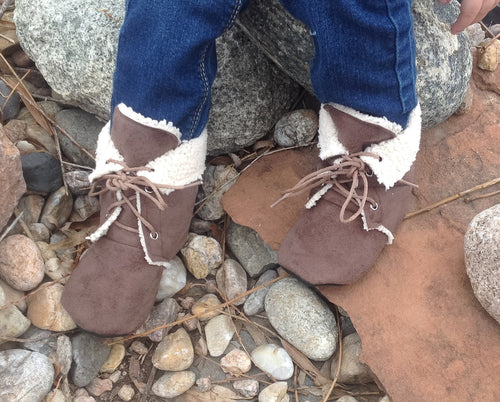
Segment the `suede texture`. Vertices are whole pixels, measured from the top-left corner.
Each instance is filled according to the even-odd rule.
[[[134,208],[140,206],[141,216],[151,223],[156,231],[154,240],[150,237],[150,233],[127,205],[123,205],[117,222],[134,229],[141,228],[147,250],[147,255],[140,239],[140,233],[129,231],[113,223],[105,235],[92,245],[85,253],[66,285],[62,297],[62,304],[76,323],[83,329],[98,335],[111,337],[131,333],[143,324],[154,304],[164,266],[162,264],[173,258],[183,245],[186,240],[197,191],[197,186],[176,190],[168,195],[161,195],[168,207],[162,211],[147,197],[130,189],[122,191],[122,195],[129,198]],[[115,145],[129,167],[143,166],[151,160],[176,147],[179,143],[175,136],[163,130],[144,126],[125,116],[116,108],[113,117],[111,136]],[[101,194],[100,199],[101,208],[100,217],[101,225],[105,222],[114,209],[108,206],[117,201],[115,192],[108,191]]]
[[[98,335],[111,337],[130,333],[136,330],[146,319],[154,303],[162,272],[162,267],[152,266],[146,263],[142,249],[138,246],[132,246],[116,242],[104,236],[87,251],[65,287],[61,301],[64,307],[78,326],[83,329]]]
[[[175,135],[171,135],[162,130],[156,128],[145,126],[137,122],[126,116],[116,107],[113,114],[113,118],[111,134],[111,139],[126,161],[129,166],[141,166],[145,165],[150,161],[160,156],[168,150],[173,149],[177,146],[179,141]]]
[[[278,253],[278,259],[281,266],[313,285],[336,284],[340,285],[353,283],[372,267],[379,255],[390,239],[385,233],[378,229],[382,226],[393,234],[403,219],[412,196],[412,186],[398,183],[388,190],[373,177],[368,178],[368,196],[376,202],[376,210],[367,202],[363,208],[364,222],[361,216],[350,222],[340,222],[339,214],[346,197],[331,189],[310,209],[305,209],[282,243]],[[326,108],[337,129],[337,138],[348,150],[350,154],[363,151],[367,146],[396,137],[394,133],[380,126],[360,120],[327,104]],[[357,208],[351,203],[347,208],[346,218],[352,215]],[[321,167],[327,167],[336,158],[331,158],[321,162]],[[411,170],[404,178],[409,181],[413,176]],[[320,189],[312,189],[312,195]]]
[[[343,223],[339,221],[339,213],[345,198],[338,193],[330,190],[318,201],[317,205],[310,209],[305,209],[282,243],[278,253],[278,257],[280,265],[309,283],[316,285],[335,284],[349,284],[359,279],[375,262],[379,254],[387,244],[388,237],[383,233],[375,228],[382,224],[392,232],[396,230],[405,215],[409,201],[412,196],[411,187],[404,185],[397,185],[387,191],[374,180],[369,180],[369,197],[373,198],[380,207],[376,210],[372,210],[368,204],[364,208],[367,224],[372,230],[365,230],[361,217],[351,222]],[[355,209],[351,204],[347,209],[347,214],[352,214]]]
[[[352,153],[360,152],[365,148],[372,144],[396,137],[394,133],[382,127],[354,118],[350,115],[327,104],[323,107],[327,110],[335,124],[337,131],[339,141]]]
[[[164,198],[168,206],[163,212],[155,207],[149,199],[143,198],[142,214],[147,220],[153,224],[159,235],[155,241],[145,227],[144,236],[145,242],[148,253],[153,262],[168,261],[172,259],[183,246],[186,241],[191,220],[193,217],[193,209],[197,193],[197,186],[175,191]]]

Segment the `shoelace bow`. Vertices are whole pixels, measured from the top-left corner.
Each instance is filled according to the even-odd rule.
[[[321,198],[325,193],[331,189],[346,197],[339,214],[341,222],[345,223],[353,221],[362,213],[367,201],[374,210],[378,209],[378,204],[374,199],[368,196],[368,177],[373,175],[370,168],[361,158],[363,156],[371,157],[380,160],[381,156],[368,152],[360,152],[347,155],[341,157],[340,162],[334,163],[310,174],[301,179],[295,186],[285,191],[283,196],[270,207],[272,207],[289,197],[298,195],[307,191],[308,192],[314,188],[321,186],[321,189],[312,196],[309,200],[315,202]],[[346,209],[350,203],[356,206],[356,210],[350,217],[346,218]],[[362,194],[357,193],[360,183],[362,187]],[[404,182],[408,184],[412,183]]]
[[[128,206],[133,213],[142,224],[153,234],[152,238],[156,239],[158,234],[153,225],[141,215],[137,208],[132,202],[139,193],[151,200],[161,211],[165,210],[168,206],[159,190],[166,189],[178,190],[198,185],[199,181],[182,186],[154,184],[150,180],[143,176],[138,176],[136,172],[143,171],[153,172],[155,170],[147,166],[133,167],[129,167],[124,163],[118,160],[110,159],[108,163],[114,163],[123,166],[121,170],[101,176],[97,181],[92,184],[89,195],[94,196],[98,196],[107,192],[113,192],[116,200],[107,207],[105,216],[109,216],[111,211],[118,207]],[[138,233],[138,229],[120,223],[116,218],[113,223],[123,229],[131,232]],[[134,195],[127,197],[122,195],[125,190],[134,190]]]

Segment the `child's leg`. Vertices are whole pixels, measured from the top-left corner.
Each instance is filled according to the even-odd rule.
[[[120,32],[111,108],[123,103],[142,115],[158,121],[165,119],[172,122],[180,130],[183,140],[194,138],[201,134],[207,123],[210,108],[211,96],[210,90],[216,73],[215,39],[233,24],[241,9],[248,0],[206,0],[202,1],[186,0],[128,0],[127,5],[126,16]]]
[[[281,0],[291,13],[302,20],[310,27],[316,47],[316,54],[311,67],[311,78],[317,96],[321,102],[319,137],[320,157],[325,168],[322,172],[312,174],[291,192],[315,186],[306,210],[284,240],[279,253],[280,264],[313,284],[340,284],[353,282],[372,266],[381,250],[393,241],[393,233],[404,216],[411,193],[411,186],[403,178],[407,178],[419,148],[420,132],[420,111],[417,103],[416,90],[415,48],[409,0],[379,1],[361,0]]]
[[[323,103],[334,102],[373,116],[384,117],[405,127],[410,112],[417,106],[416,89],[415,45],[413,33],[413,20],[410,8],[411,0],[380,1],[364,0],[281,0],[284,6],[295,16],[309,26],[315,44],[316,54],[311,66],[311,77],[316,96]]]
[[[210,106],[210,89],[216,73],[215,39],[233,23],[244,2],[240,0],[128,0],[125,20],[120,34],[112,100],[112,123],[105,126],[99,137],[96,155],[96,167],[90,177],[96,194],[100,195],[101,213],[100,228],[89,238],[94,242],[81,260],[64,289],[62,303],[76,323],[85,330],[107,336],[131,333],[144,322],[154,302],[162,272],[186,241],[198,185],[205,167],[206,145],[206,127]]]

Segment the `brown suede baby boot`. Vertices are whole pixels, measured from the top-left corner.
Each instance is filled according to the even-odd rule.
[[[393,234],[405,215],[412,195],[411,168],[419,148],[421,126],[420,107],[416,107],[411,114],[406,129],[383,118],[372,117],[349,108],[333,104],[324,104],[320,111],[319,143],[321,164],[320,170],[305,177],[292,189],[288,190],[282,199],[295,194],[311,190],[311,195],[305,209],[282,243],[278,253],[280,265],[312,284],[348,284],[355,281],[374,264],[378,256],[386,244],[391,244],[394,238]]]
[[[93,243],[83,256],[64,289],[61,302],[76,323],[84,330],[103,336],[115,336],[131,333],[145,321],[154,303],[163,269],[185,243],[192,215],[198,184],[203,172],[206,152],[206,132],[196,139],[181,142],[179,132],[172,124],[143,117],[121,103],[114,111],[111,130],[109,122],[99,135],[96,156],[96,167],[90,176],[93,187],[93,194],[99,195],[101,207],[100,226],[90,238]]]

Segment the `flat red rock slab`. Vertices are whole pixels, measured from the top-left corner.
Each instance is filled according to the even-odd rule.
[[[498,195],[466,203],[461,199],[403,222],[393,245],[386,248],[373,268],[356,283],[349,286],[323,286],[318,289],[334,303],[343,307],[349,314],[363,342],[362,360],[370,366],[395,401],[500,401],[500,325],[485,312],[474,296],[465,270],[463,252],[463,236],[471,219],[479,212],[500,202]],[[420,208],[500,176],[500,96],[494,92],[476,90],[472,110],[462,116],[455,116],[422,134],[422,144],[417,163],[417,200],[414,209]],[[224,208],[237,223],[251,227],[272,247],[276,250],[303,207],[305,196],[286,200],[274,208],[268,208],[281,194],[283,190],[294,185],[299,178],[314,169],[317,154],[314,150],[279,152],[258,161],[243,174],[223,199]],[[479,192],[484,193],[499,189],[498,185]]]

